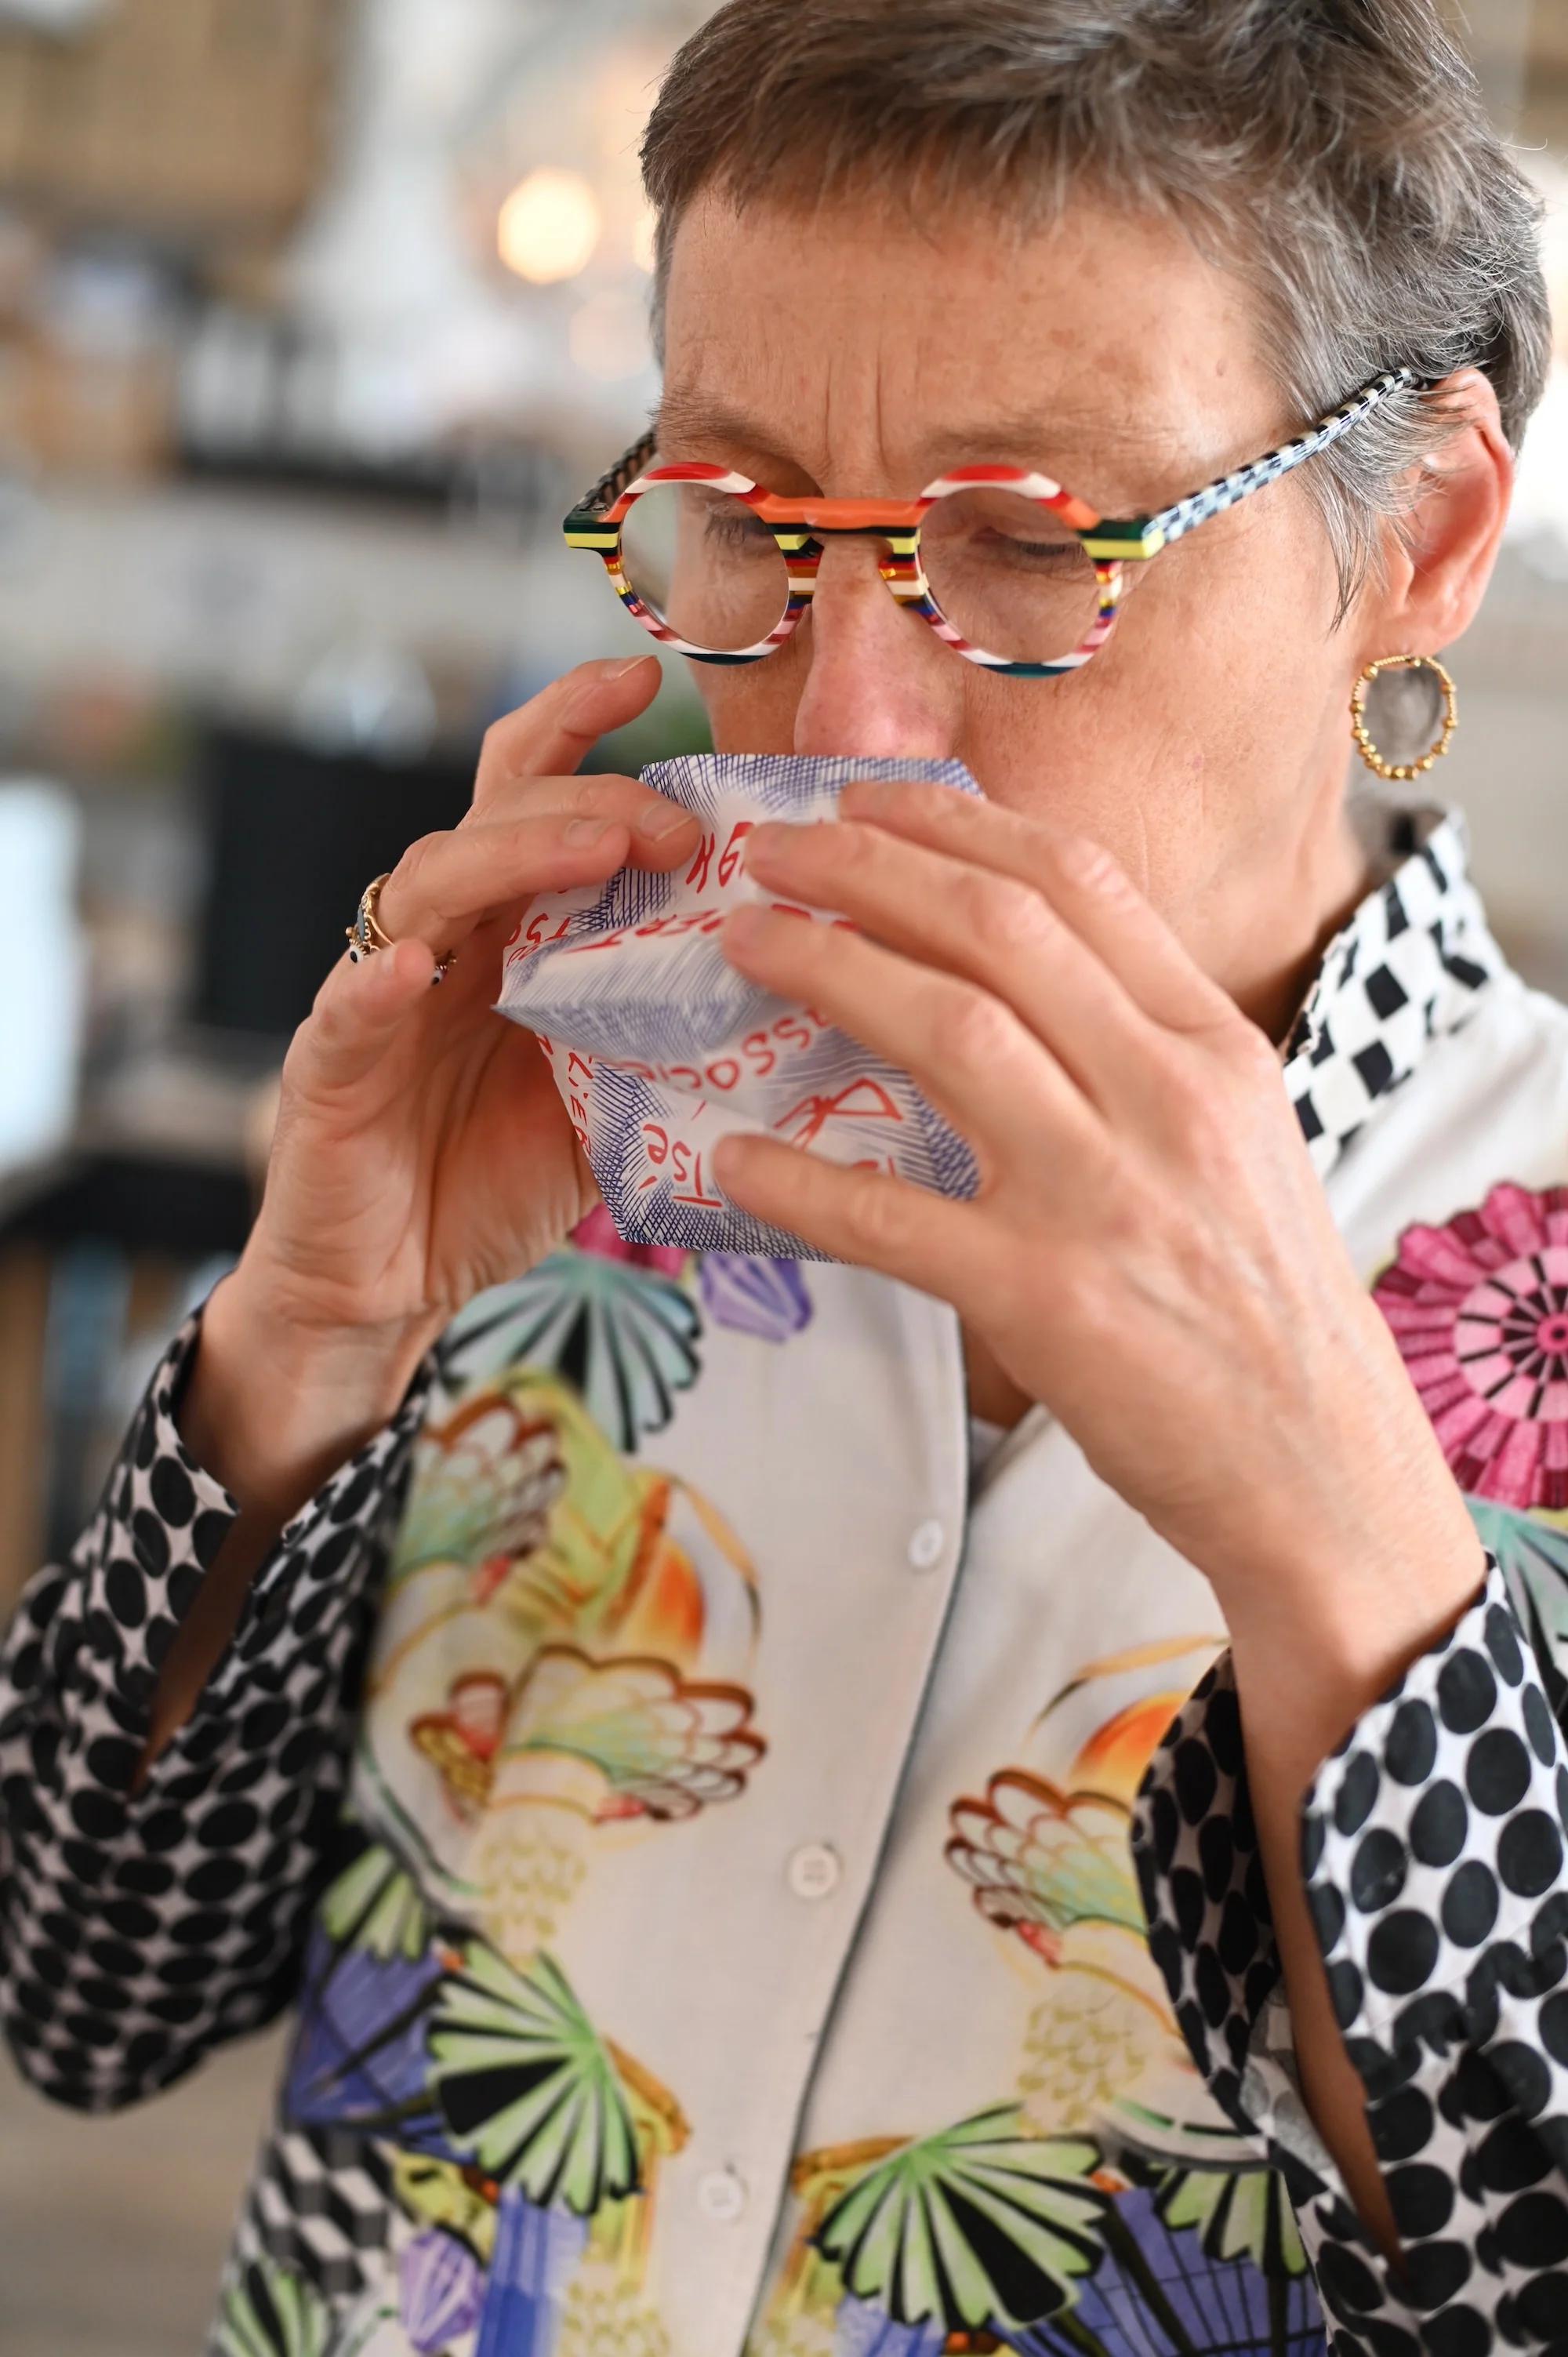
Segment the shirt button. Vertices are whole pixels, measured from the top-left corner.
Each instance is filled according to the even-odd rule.
[[[733,2222],[743,2214],[746,2201],[746,2190],[742,2179],[732,2169],[725,2169],[707,2173],[700,2179],[696,2190],[699,2207],[706,2217],[716,2222]]]
[[[910,1539],[908,1551],[909,1563],[917,1569],[929,1569],[938,1562],[943,1550],[945,1534],[942,1524],[935,1520],[928,1520],[917,1527]]]
[[[810,1844],[801,1846],[790,1856],[788,1866],[788,1881],[794,1895],[804,1900],[813,1900],[827,1896],[841,1879],[842,1866],[837,1853],[828,1845]]]

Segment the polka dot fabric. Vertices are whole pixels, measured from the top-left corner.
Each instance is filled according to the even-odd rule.
[[[91,1523],[67,1564],[41,1571],[25,1595],[0,1653],[0,2018],[22,2072],[49,2097],[86,2110],[112,2109],[173,2083],[218,2041],[269,2019],[287,2001],[320,1855],[338,1811],[352,1688],[369,1625],[369,1597],[424,1401],[422,1380],[393,1421],[337,1474],[283,1535],[254,1584],[234,1641],[187,1725],[133,1792],[159,1668],[234,1518],[234,1501],[188,1456],[172,1415],[198,1338],[193,1318],[158,1367]]]
[[[1568,1752],[1500,1571],[1492,1562],[1484,1592],[1450,1633],[1364,1717],[1318,1774],[1303,1806],[1301,1859],[1337,2018],[1367,2092],[1369,2118],[1407,2259],[1396,2278],[1360,2224],[1301,2101],[1260,1857],[1248,1803],[1239,1712],[1228,1654],[1217,1663],[1170,1727],[1140,1792],[1134,1846],[1153,1947],[1194,2060],[1230,2117],[1265,2143],[1290,2186],[1339,2357],[1486,2357],[1489,2351],[1568,2352]]]

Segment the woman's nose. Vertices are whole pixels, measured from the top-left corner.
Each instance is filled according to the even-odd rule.
[[[799,632],[806,659],[804,682],[795,715],[794,749],[800,753],[941,759],[957,755],[962,702],[961,660],[944,648],[922,620],[899,607],[877,571],[886,551],[879,541],[847,537],[828,540],[820,565],[814,599]]]

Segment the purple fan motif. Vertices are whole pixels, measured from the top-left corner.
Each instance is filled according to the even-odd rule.
[[[334,1956],[320,1926],[314,1927],[307,1950],[302,2001],[285,2082],[284,2106],[291,2125],[394,2129],[398,2142],[409,2149],[452,2158],[451,2143],[439,2128],[426,2089],[425,2027],[431,1996],[442,1976],[442,1965],[435,1956],[381,1958],[363,1949],[349,1948]]]
[[[421,2357],[439,2357],[457,2337],[472,2330],[479,2319],[485,2283],[478,2259],[466,2243],[440,2229],[431,2229],[416,2236],[403,2251],[399,2267],[401,2319],[409,2340]]]
[[[499,2197],[495,2248],[474,2357],[553,2357],[564,2298],[587,2241],[588,2221],[562,2209],[540,2207],[513,2188]]]
[[[1324,2327],[1321,2309],[1307,2275],[1266,2275],[1248,2259],[1222,2260],[1207,2255],[1197,2230],[1169,2228],[1159,2214],[1157,2192],[1137,2188],[1116,2198],[1107,2220],[1106,2255],[1069,2311],[1023,2328],[997,2326],[1001,2344],[1022,2357],[1322,2357]]]
[[[834,2319],[833,2357],[940,2357],[950,2339],[946,2323],[936,2319],[911,2325],[896,2321],[878,2309],[852,2298],[843,2302]]]
[[[725,1251],[711,1251],[699,1261],[699,1289],[704,1308],[716,1324],[773,1342],[782,1342],[809,1324],[812,1314],[811,1299],[798,1264],[791,1259],[763,1259]]]
[[[433,1946],[428,1915],[410,1878],[388,1849],[368,1843],[326,1892],[307,1945],[297,2024],[285,2081],[284,2102],[286,2117],[296,2126],[394,2128],[399,2143],[410,2149],[452,2157],[427,2090],[426,2018],[444,1967]]]

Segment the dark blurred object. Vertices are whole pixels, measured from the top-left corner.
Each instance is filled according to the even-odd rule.
[[[0,189],[24,198],[65,225],[108,223],[204,245],[237,237],[274,237],[292,225],[314,191],[320,173],[341,10],[340,0],[117,0],[68,42],[42,31],[0,22]]]
[[[199,933],[190,1017],[199,1027],[286,1039],[307,1012],[322,978],[342,952],[344,931],[366,884],[392,866],[417,836],[456,824],[470,802],[476,754],[455,754],[405,766],[312,751],[284,738],[216,724],[204,732],[196,770],[197,822],[209,848],[208,883]]]

